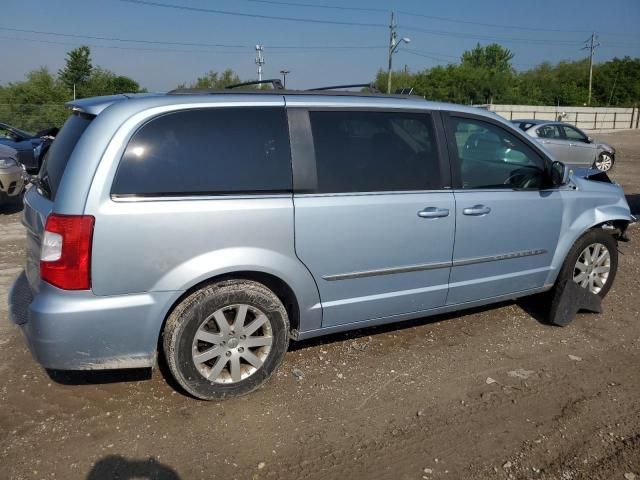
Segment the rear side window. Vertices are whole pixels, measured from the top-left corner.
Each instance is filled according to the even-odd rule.
[[[95,117],[78,112],[74,112],[67,120],[62,128],[58,133],[45,156],[41,169],[40,174],[43,192],[49,199],[54,200],[68,161],[77,143],[84,132],[91,122]]]
[[[292,190],[292,177],[288,133],[284,109],[268,107],[246,107],[242,108],[220,108],[189,110],[171,113],[152,119],[138,130],[130,141],[120,162],[112,188],[112,195],[194,195],[217,194],[287,192]]]
[[[314,111],[310,115],[317,169],[317,193],[430,190],[441,188],[439,161],[432,119],[429,113],[338,111]]]

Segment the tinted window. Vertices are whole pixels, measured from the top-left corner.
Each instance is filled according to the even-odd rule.
[[[79,113],[74,113],[69,117],[51,145],[45,156],[41,170],[40,175],[45,196],[53,200],[55,197],[68,161],[78,141],[94,117]]]
[[[463,188],[467,189],[490,188],[539,188],[543,185],[545,176],[544,161],[529,147],[514,135],[502,128],[480,120],[464,118],[451,117],[452,127],[454,133],[461,178]]]
[[[572,140],[577,140],[583,142],[587,142],[587,138],[579,131],[571,127],[567,126],[563,126],[561,127],[564,131],[565,135],[567,139]]]
[[[112,194],[167,195],[277,192],[290,191],[292,187],[292,178],[288,134],[284,109],[267,107],[257,108],[221,108],[181,111],[164,115],[151,120],[137,131],[129,143],[119,165],[112,189]]]
[[[431,116],[427,114],[391,112],[324,111],[326,112],[310,112],[317,168],[318,193],[349,192],[404,191],[434,189],[441,188],[437,149]]]

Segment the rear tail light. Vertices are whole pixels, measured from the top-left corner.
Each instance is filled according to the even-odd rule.
[[[90,267],[92,238],[94,225],[94,216],[68,215],[51,214],[47,219],[42,244],[40,262],[41,279],[59,288],[67,290],[85,290],[90,289],[91,285]]]

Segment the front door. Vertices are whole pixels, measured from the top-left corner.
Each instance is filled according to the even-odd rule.
[[[446,160],[438,146],[436,124],[431,113],[397,111],[393,112],[353,110],[327,111],[290,111],[290,126],[294,115],[309,128],[291,127],[294,168],[295,245],[297,254],[313,275],[318,286],[322,304],[324,327],[363,321],[426,310],[444,305],[446,301],[455,226],[455,208],[453,192],[444,189],[448,181]],[[312,134],[308,149],[298,147],[305,142],[297,136]],[[306,162],[313,173],[301,173],[295,166]],[[308,185],[300,189],[300,177]]]
[[[575,165],[580,165],[589,168],[593,166],[596,158],[596,146],[590,142],[584,134],[578,130],[568,125],[562,125],[561,128],[562,129],[566,139],[570,145],[570,159],[568,163]]]
[[[454,180],[456,203],[456,233],[450,284],[447,304],[458,304],[497,297],[543,287],[549,272],[561,228],[562,210],[560,192],[547,188],[547,177],[544,158],[522,139],[496,121],[471,115],[450,114],[447,129]]]

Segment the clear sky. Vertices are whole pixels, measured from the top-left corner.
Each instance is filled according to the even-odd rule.
[[[362,0],[148,0],[148,4],[120,0],[2,0],[0,19],[0,84],[23,79],[26,72],[47,65],[54,73],[62,66],[66,51],[82,44],[91,45],[94,64],[131,77],[152,91],[168,90],[183,82],[189,82],[210,70],[234,69],[244,79],[256,77],[254,44],[261,43],[265,46],[264,78],[277,77],[282,68],[292,70],[286,82],[293,89],[340,83],[370,82],[379,68],[386,68],[389,14],[391,7],[396,11],[399,37],[411,37],[410,45],[402,47],[394,57],[394,68],[406,66],[413,71],[458,60],[462,52],[479,43],[499,42],[513,51],[515,68],[524,69],[540,62],[583,58],[587,52],[580,49],[592,30],[598,34],[601,45],[596,52],[596,61],[629,55],[640,58],[640,0],[402,0],[396,1]],[[313,21],[291,21],[224,14],[219,11],[261,16],[290,17]],[[166,8],[158,4],[184,6],[188,9]]]

